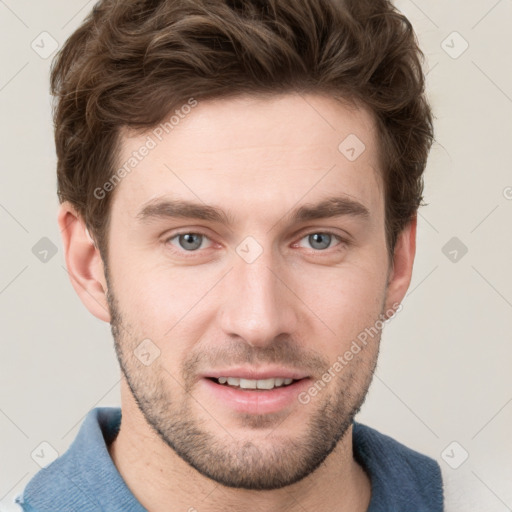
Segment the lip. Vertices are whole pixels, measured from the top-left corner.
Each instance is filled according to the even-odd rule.
[[[258,370],[253,368],[241,367],[233,367],[223,370],[216,370],[202,375],[203,378],[208,378],[231,377],[248,379],[253,380],[257,380],[273,378],[290,378],[296,380],[308,378],[310,376],[303,372],[283,367],[273,366],[275,367],[269,366]]]
[[[250,414],[267,414],[276,413],[291,407],[294,404],[299,405],[298,395],[307,388],[310,384],[311,379],[306,377],[287,386],[271,389],[273,390],[248,390],[232,387],[215,382],[205,377],[199,380],[200,389],[200,393],[209,396],[210,400],[206,403],[212,403],[212,397],[214,402],[235,412]],[[232,375],[226,375],[226,373],[219,373],[220,376],[255,375],[253,373],[237,373],[231,370]],[[258,372],[257,375],[265,375],[276,376],[281,374],[273,371],[273,373],[263,372]]]

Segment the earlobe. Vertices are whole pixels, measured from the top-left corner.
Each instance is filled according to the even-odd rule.
[[[414,217],[398,236],[394,252],[392,270],[391,268],[388,284],[386,303],[386,310],[393,309],[393,304],[397,305],[401,303],[409,287],[411,279],[416,249],[416,238],[417,216]]]
[[[60,205],[58,216],[58,222],[61,232],[67,269],[72,285],[83,303],[92,314],[101,320],[110,323],[110,315],[106,295],[107,289],[103,263],[99,250],[96,246],[85,225],[73,206],[69,202],[65,202]]]

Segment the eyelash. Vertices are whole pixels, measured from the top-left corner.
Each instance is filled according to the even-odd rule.
[[[350,241],[331,231],[317,231],[319,230],[306,233],[299,238],[299,242],[310,235],[319,234],[329,235],[336,239],[340,242],[332,247],[321,250],[311,248],[309,250],[316,254],[320,255],[323,253],[330,253],[331,250],[340,250],[350,245]],[[197,231],[181,231],[173,234],[165,238],[164,242],[172,247],[172,251],[188,257],[196,257],[194,256],[202,251],[199,249],[192,251],[187,251],[183,249],[179,249],[170,243],[170,241],[182,235],[191,234],[201,236],[211,241],[207,234]],[[292,245],[297,246],[298,242]]]

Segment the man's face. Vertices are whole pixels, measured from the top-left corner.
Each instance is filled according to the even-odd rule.
[[[364,330],[375,325],[392,303],[386,292],[389,266],[385,237],[383,185],[380,176],[375,129],[371,118],[364,110],[350,110],[334,100],[316,95],[288,95],[269,99],[244,98],[201,103],[160,141],[153,130],[142,136],[125,136],[120,167],[151,138],[157,143],[115,189],[109,230],[108,295],[117,352],[124,376],[143,415],[165,443],[201,473],[227,486],[260,489],[278,488],[300,480],[319,466],[347,431],[368,390],[377,357],[380,331],[338,372],[331,369]],[[242,385],[272,387],[274,378],[294,379],[291,385],[269,389],[243,389],[216,381],[218,377],[245,378]],[[214,207],[222,214],[201,216],[192,208],[180,215],[173,201],[197,203],[198,208]],[[312,215],[310,209],[333,197],[332,207]],[[330,367],[332,377],[315,391],[309,391]],[[341,207],[348,199],[363,206],[350,209]],[[350,147],[337,148],[349,136]],[[358,157],[361,147],[354,135],[366,146]],[[302,215],[293,215],[303,206]]]

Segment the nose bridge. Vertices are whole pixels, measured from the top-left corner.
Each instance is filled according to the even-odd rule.
[[[269,251],[264,251],[252,262],[246,261],[243,256],[235,255],[233,270],[229,273],[221,317],[222,328],[227,335],[240,337],[253,346],[262,346],[272,343],[277,336],[284,333],[289,334],[295,329],[296,316],[292,301],[292,295],[276,275],[279,275],[278,264],[273,254]]]

